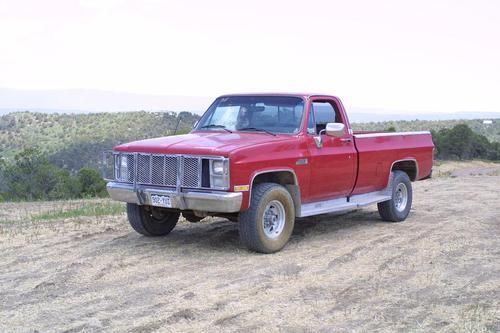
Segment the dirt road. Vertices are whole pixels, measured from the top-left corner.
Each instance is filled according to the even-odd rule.
[[[146,238],[134,233],[128,225],[125,216],[81,217],[38,222],[0,223],[0,332],[202,332],[374,332],[500,332],[500,177],[497,172],[476,176],[440,177],[414,184],[414,205],[407,222],[390,224],[381,221],[374,207],[338,216],[327,215],[298,221],[291,241],[282,252],[272,255],[263,255],[249,252],[238,243],[237,225],[222,219],[194,224],[181,222],[169,236],[162,238]],[[34,204],[2,204],[0,210],[5,218],[40,208]]]

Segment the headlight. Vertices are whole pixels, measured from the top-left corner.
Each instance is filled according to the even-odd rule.
[[[226,159],[222,159],[220,160],[210,160],[210,184],[212,188],[223,189],[227,189],[229,186],[229,173],[228,169],[229,161]]]
[[[216,160],[212,161],[212,173],[216,175],[220,175],[224,174],[224,165],[225,165],[224,161],[220,160]]]
[[[117,155],[116,160],[116,166],[115,171],[116,169],[116,174],[115,176],[117,180],[126,181],[128,181],[128,156],[119,154],[121,155]]]

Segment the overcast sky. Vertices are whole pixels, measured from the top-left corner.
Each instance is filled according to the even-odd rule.
[[[61,89],[82,88],[164,95],[213,96],[233,92],[274,91],[303,91],[336,94],[350,106],[423,111],[500,111],[500,0],[414,0],[288,1],[254,0],[250,1],[220,0],[201,1],[153,0],[132,1],[122,0],[0,0],[0,87],[24,89]]]

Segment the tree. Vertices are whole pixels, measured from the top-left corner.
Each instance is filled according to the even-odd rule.
[[[476,158],[480,158],[493,160],[497,160],[500,155],[499,146],[497,142],[493,143],[488,140],[485,136],[475,133],[467,124],[458,124],[450,129],[444,128],[437,132],[433,131],[432,134],[435,145],[437,149],[437,157],[443,159],[457,159],[462,160]]]
[[[66,170],[58,169],[56,173],[56,178],[57,180],[55,186],[47,193],[48,199],[73,199],[81,197],[81,185],[77,177],[73,176]]]
[[[44,198],[46,194],[56,185],[56,168],[48,162],[47,157],[39,149],[33,148],[27,148],[16,155],[14,159],[14,163],[8,166],[5,172],[9,188],[10,195],[15,199],[19,199],[36,200]]]
[[[102,178],[98,170],[89,168],[82,168],[78,173],[78,179],[81,189],[81,197],[103,197],[107,195],[106,186],[105,182]]]

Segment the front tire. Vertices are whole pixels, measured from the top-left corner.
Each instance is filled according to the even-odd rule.
[[[133,229],[140,234],[147,236],[161,236],[166,235],[172,231],[177,224],[180,214],[179,212],[172,212],[158,208],[149,206],[140,206],[136,204],[127,203],[127,214],[129,222]]]
[[[412,203],[412,187],[411,182],[407,174],[402,171],[397,170],[393,172],[391,186],[392,196],[391,200],[379,203],[378,204],[378,210],[381,217],[384,221],[395,222],[400,222],[406,219],[410,211]]]
[[[293,231],[295,219],[295,213],[294,204],[291,195],[283,186],[273,183],[262,183],[254,186],[252,192],[251,203],[249,209],[239,214],[239,232],[241,242],[249,249],[257,252],[266,253],[273,253],[282,249],[288,241]]]

